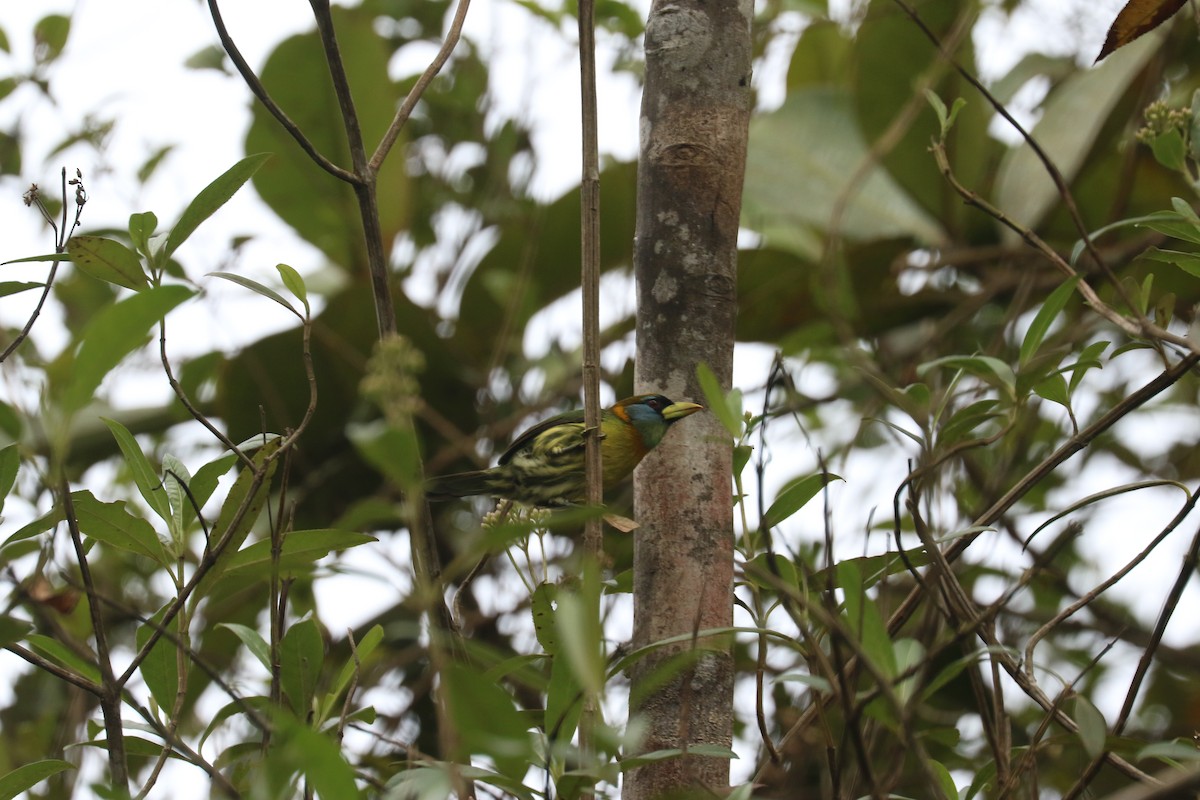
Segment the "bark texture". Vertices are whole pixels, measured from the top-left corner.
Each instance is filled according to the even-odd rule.
[[[636,383],[639,391],[659,391],[674,400],[703,400],[695,374],[696,364],[706,362],[726,387],[731,383],[736,299],[737,238],[751,104],[751,4],[734,0],[654,0],[646,31],[646,77],[642,108],[635,265],[638,288]],[[732,624],[733,551],[730,447],[727,434],[711,414],[699,414],[679,424],[641,464],[635,490],[636,532],[634,594],[634,647],[680,635]],[[631,714],[640,716],[648,729],[642,751],[731,744],[733,668],[727,637],[708,637],[657,652],[633,668]],[[626,774],[623,796],[630,800],[707,796],[707,789],[724,795],[729,783],[729,759],[690,756],[642,766]]]

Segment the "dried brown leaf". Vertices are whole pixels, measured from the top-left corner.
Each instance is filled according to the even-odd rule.
[[[1115,50],[1133,41],[1162,24],[1176,13],[1184,4],[1186,0],[1130,0],[1121,11],[1110,28],[1104,44],[1096,59],[1097,63]]]

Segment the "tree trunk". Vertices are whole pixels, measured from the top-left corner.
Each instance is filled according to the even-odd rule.
[[[751,5],[731,1],[654,0],[646,31],[646,77],[642,108],[635,267],[638,289],[636,382],[640,391],[661,391],[673,400],[702,399],[695,372],[697,363],[707,363],[726,388],[731,383],[736,297],[736,252],[751,100]],[[719,422],[711,414],[699,414],[676,426],[642,464],[635,490],[636,518],[634,647],[693,632],[732,624],[733,553],[730,442]],[[631,711],[647,725],[643,752],[708,744],[728,747],[731,743],[733,670],[728,637],[707,637],[656,652],[633,668]],[[638,800],[671,796],[699,797],[702,786],[723,793],[729,783],[729,761],[722,758],[688,756],[645,765],[625,775],[624,798]],[[685,656],[682,668],[670,666],[680,654]]]

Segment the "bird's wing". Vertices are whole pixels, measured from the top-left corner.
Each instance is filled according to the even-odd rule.
[[[539,436],[549,430],[558,426],[567,426],[563,432],[562,441],[548,444],[559,452],[583,445],[584,441],[582,434],[584,417],[584,413],[582,409],[556,415],[534,425],[522,433],[499,458],[500,466],[509,463],[517,452],[527,447]]]

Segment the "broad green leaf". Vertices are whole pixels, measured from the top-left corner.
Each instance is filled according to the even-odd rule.
[[[281,573],[285,575],[306,570],[312,567],[313,563],[333,552],[376,541],[375,537],[355,532],[332,529],[293,531],[285,535],[280,555],[279,566]],[[224,575],[241,581],[268,576],[271,570],[271,543],[268,538],[253,543],[240,550],[230,558]]]
[[[72,492],[72,499],[80,529],[83,534],[108,546],[147,557],[159,565],[167,565],[171,561],[153,528],[146,520],[130,513],[125,501],[101,502],[87,490]]]
[[[324,644],[319,627],[313,617],[307,617],[289,627],[280,644],[280,679],[283,690],[297,716],[303,719],[313,710],[313,700],[324,662]]]
[[[57,59],[64,49],[71,27],[71,17],[60,14],[50,14],[38,20],[33,29],[33,35],[35,47],[34,54],[36,61],[40,64],[47,64]]]
[[[259,632],[245,625],[237,623],[219,623],[218,627],[226,628],[236,635],[267,671],[271,672],[271,659],[268,644]]]
[[[452,662],[442,672],[445,689],[443,696],[451,719],[459,735],[458,747],[460,759],[470,754],[485,754],[491,757],[502,774],[517,780],[523,779],[534,754],[533,744],[527,732],[527,723],[514,705],[513,699],[503,686],[481,679],[480,673],[466,664]]]
[[[925,647],[917,640],[910,638],[900,638],[895,641],[893,645],[897,669],[897,675],[901,675],[911,668],[919,666],[925,661],[926,655]],[[909,677],[897,682],[894,690],[899,701],[903,704],[907,704],[919,687],[917,681],[921,671],[917,670]]]
[[[1052,324],[1061,312],[1072,295],[1082,276],[1074,276],[1055,289],[1047,298],[1037,312],[1022,342],[1020,350],[1019,363],[1024,365],[1037,353]]]
[[[176,250],[196,229],[204,221],[228,201],[258,170],[270,157],[270,153],[259,153],[245,157],[203,189],[189,204],[170,233],[163,248],[157,255],[161,262],[165,262]]]
[[[20,641],[32,630],[32,626],[29,622],[11,617],[7,615],[0,615],[0,648],[12,643]]]
[[[762,234],[769,244],[812,258],[820,255],[796,241],[795,231],[815,226],[823,231],[836,222],[839,234],[854,241],[905,236],[932,245],[945,237],[939,225],[879,166],[860,176],[859,168],[872,163],[869,148],[858,126],[848,91],[817,87],[792,92],[779,110],[755,117],[751,124],[741,224]],[[805,187],[804,202],[797,202],[796,187]],[[832,219],[843,199],[847,200],[838,219]]]
[[[1150,141],[1150,148],[1156,160],[1165,167],[1174,171],[1182,171],[1186,164],[1186,148],[1183,135],[1179,130],[1172,129],[1155,136]]]
[[[46,779],[68,769],[76,769],[75,765],[59,759],[48,759],[24,765],[0,777],[0,800],[11,800]]]
[[[124,425],[114,419],[101,418],[112,433],[115,439],[142,497],[154,512],[165,522],[171,518],[170,504],[158,471],[153,468],[134,437]]]
[[[81,342],[62,395],[62,405],[67,412],[77,411],[91,402],[104,377],[130,353],[146,342],[149,330],[171,310],[192,296],[194,292],[186,287],[177,285],[165,285],[148,289],[102,309],[88,325],[81,337]]]
[[[151,237],[155,234],[158,222],[157,217],[152,211],[130,214],[128,228],[131,240],[137,251],[148,258],[152,257],[150,242]]]
[[[137,291],[141,291],[146,288],[149,282],[137,254],[117,241],[97,236],[74,236],[67,242],[67,250],[73,262],[80,270],[94,278]]]
[[[767,530],[779,524],[800,510],[822,490],[829,482],[843,479],[831,473],[817,473],[792,482],[784,488],[764,513],[760,525],[761,530]]]
[[[179,655],[177,642],[179,630],[177,615],[167,627],[166,631],[174,635],[176,642],[164,635],[159,637],[139,667],[143,679],[158,705],[170,714],[176,703],[179,686]],[[136,633],[136,644],[140,650],[160,626],[168,606],[163,606],[145,623],[139,626]]]
[[[304,319],[299,313],[284,297],[274,290],[250,278],[232,273],[218,271],[209,273],[208,277],[217,277],[235,283],[277,303],[298,317]]]
[[[300,300],[304,307],[307,317],[311,312],[308,300],[306,287],[303,279],[297,271],[287,264],[279,263],[276,268],[285,287]]]
[[[1067,381],[1061,374],[1056,373],[1047,377],[1034,386],[1034,392],[1044,399],[1065,406],[1070,406],[1070,396]]]
[[[1105,743],[1108,732],[1107,724],[1103,716],[1093,703],[1084,696],[1076,694],[1073,699],[1073,718],[1079,727],[1077,733],[1089,757],[1096,758],[1104,751]]]
[[[64,516],[60,505],[22,527],[5,539],[2,546],[7,547],[15,543],[31,538],[51,529],[63,520]]]
[[[218,484],[219,480],[238,460],[237,454],[231,452],[217,458],[201,467],[192,477],[188,485],[192,497],[199,508],[203,508],[204,504],[210,499]],[[184,520],[184,530],[195,520],[196,512],[190,503],[185,507]]]
[[[1157,42],[1147,38],[1124,48],[1096,68],[1076,72],[1058,85],[1043,105],[1041,118],[1031,132],[1068,183],[1073,180],[1086,159],[1102,127],[1097,121],[1106,119],[1147,61],[1160,49]],[[1050,210],[1060,202],[1059,193],[1040,160],[1027,143],[1011,150],[1001,163],[997,178],[994,203],[1002,210],[1014,215],[1021,224],[1035,229]],[[1015,241],[1019,234],[1002,227],[1002,236],[1009,241]]]
[[[0,511],[2,511],[5,501],[15,482],[20,464],[20,454],[15,443],[0,449]]]
[[[844,613],[853,634],[857,635],[864,652],[885,676],[894,677],[897,673],[897,657],[883,619],[875,602],[867,596],[866,589],[859,566],[853,559],[836,564],[836,571],[839,587],[843,590],[845,601]]]
[[[361,796],[356,784],[354,770],[346,761],[339,746],[328,736],[281,714],[279,720],[283,740],[281,746],[288,760],[303,772],[305,778],[320,800],[355,800]]]
[[[930,760],[930,766],[932,769],[940,787],[940,794],[948,800],[957,800],[959,793],[953,778],[948,769],[941,762],[934,760]]]

